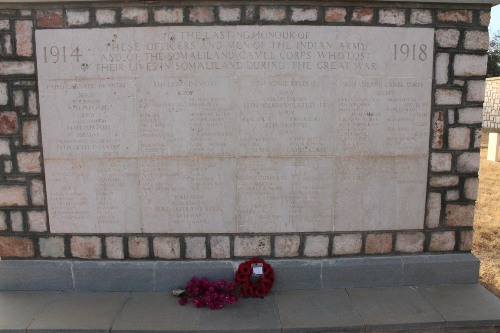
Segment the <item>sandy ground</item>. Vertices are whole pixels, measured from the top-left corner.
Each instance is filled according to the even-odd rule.
[[[481,157],[479,175],[479,189],[475,215],[474,228],[475,231],[472,252],[481,260],[480,277],[481,284],[500,298],[500,162],[486,161],[487,149],[484,144],[481,150]],[[483,132],[483,138],[488,135]]]

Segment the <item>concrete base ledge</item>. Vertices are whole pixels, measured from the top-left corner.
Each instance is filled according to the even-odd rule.
[[[238,266],[244,259],[231,261],[118,261],[26,260],[0,261],[0,290],[10,291],[167,291],[184,286],[192,276],[231,280]],[[276,278],[274,290],[387,287],[449,284],[474,284],[478,282],[479,270],[479,261],[472,253],[458,254],[371,257],[358,258],[269,260],[275,271]]]

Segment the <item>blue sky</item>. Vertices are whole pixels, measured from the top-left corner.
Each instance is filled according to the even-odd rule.
[[[491,38],[495,32],[500,30],[500,5],[497,5],[493,7],[491,11],[491,18],[489,26],[490,40]]]

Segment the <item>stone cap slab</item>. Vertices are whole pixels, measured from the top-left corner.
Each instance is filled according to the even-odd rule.
[[[141,2],[126,0],[47,0],[43,1],[37,0],[28,0],[6,1],[0,0],[0,6],[7,4],[34,4],[38,5],[43,4],[70,3],[124,3],[130,2],[131,3],[141,3]],[[500,4],[500,0],[429,0],[421,0],[417,1],[413,0],[380,0],[372,2],[387,2],[410,3],[433,3],[437,4],[440,3],[453,5],[457,4],[461,4],[494,5]],[[204,1],[202,2],[205,3],[225,4],[226,2]],[[344,0],[345,3],[354,2],[363,3],[360,1],[348,0]],[[312,5],[314,2],[309,3],[305,2],[301,2],[300,5]],[[200,4],[200,1],[193,1],[192,4]],[[239,1],[229,1],[228,3],[239,3]],[[260,5],[260,1],[250,3]],[[265,2],[264,5],[270,5],[270,2]],[[169,4],[170,2],[166,0],[165,4]],[[172,6],[178,3],[172,2]],[[146,4],[149,2],[145,1],[142,3]]]

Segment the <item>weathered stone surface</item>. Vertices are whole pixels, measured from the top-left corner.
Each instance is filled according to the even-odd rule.
[[[219,9],[219,20],[223,22],[239,22],[241,19],[241,8],[239,7],[232,7],[220,6]]]
[[[437,172],[450,171],[451,169],[452,155],[448,153],[432,153],[431,156],[431,171]]]
[[[474,143],[473,147],[476,148],[480,148],[481,146],[481,141],[482,133],[481,129],[475,129],[474,132]]]
[[[21,16],[26,17],[30,17],[32,15],[32,11],[28,9],[26,10],[20,10],[20,12]]]
[[[377,254],[390,253],[392,250],[392,234],[388,233],[383,233],[379,234],[370,234],[366,236],[365,253],[368,254]]]
[[[186,250],[185,257],[188,259],[204,259],[207,257],[206,252],[206,238],[204,237],[187,237],[185,238]]]
[[[41,237],[39,240],[40,253],[41,257],[48,258],[65,258],[65,242],[63,237],[53,236],[55,237]]]
[[[72,256],[76,258],[89,259],[100,259],[102,254],[102,249],[101,238],[94,236],[73,236],[70,241],[70,245]]]
[[[33,56],[33,50],[32,33],[33,25],[32,21],[22,20],[18,20],[15,24],[16,33],[15,37],[16,43],[16,52],[18,56]]]
[[[346,8],[338,7],[332,7],[330,8],[326,8],[325,11],[325,21],[329,23],[341,23],[346,22],[346,18],[347,12]]]
[[[410,23],[413,24],[422,24],[420,25],[427,24],[431,24],[433,19],[432,18],[432,12],[429,10],[412,9],[411,12],[410,19]]]
[[[166,259],[176,259],[180,258],[181,251],[179,238],[175,237],[155,237],[153,240],[153,250],[155,258]]]
[[[398,230],[400,222],[404,220],[404,229],[422,228],[428,167],[430,94],[432,82],[432,58],[428,57],[411,65],[396,61],[393,66],[386,66],[388,59],[393,59],[392,43],[426,43],[428,54],[433,54],[433,30],[428,28],[354,27],[329,26],[327,36],[324,27],[308,26],[246,26],[226,25],[224,29],[244,33],[294,33],[297,37],[308,31],[310,41],[335,43],[360,35],[366,40],[383,40],[369,51],[375,66],[357,69],[354,62],[339,75],[324,76],[325,70],[315,66],[321,59],[311,61],[312,67],[287,60],[279,61],[285,68],[251,69],[242,58],[242,69],[226,67],[216,71],[174,69],[182,62],[172,62],[172,68],[131,71],[132,62],[125,61],[121,73],[110,72],[111,65],[98,58],[87,61],[101,68],[91,72],[63,63],[56,65],[39,61],[40,106],[43,111],[42,123],[43,139],[51,231],[92,233],[113,232],[227,233],[246,232],[262,233],[373,230]],[[38,52],[48,45],[78,41],[82,48],[95,47],[96,55],[107,51],[106,43],[80,44],[90,39],[110,42],[114,35],[137,42],[141,50],[164,37],[165,27],[94,29],[90,36],[87,29],[61,29],[55,41],[48,30],[36,30]],[[383,86],[388,95],[416,100],[410,116],[394,122],[394,111],[402,103],[381,95],[358,106],[364,119],[352,118],[352,107],[339,105],[355,91],[371,96],[377,91],[365,86],[379,86]],[[111,110],[98,113],[104,125],[101,130],[91,131],[75,128],[82,116],[74,102],[79,94],[89,94]],[[284,92],[305,102],[294,108],[292,118],[287,106],[268,111],[269,119],[264,122],[259,117],[262,106],[275,101]],[[220,28],[210,26],[191,26],[189,31],[202,35]],[[268,38],[260,38],[265,50],[279,56]],[[171,26],[168,31],[178,38],[189,28]],[[68,200],[70,208],[78,204],[79,210],[64,209],[57,198]],[[196,93],[197,99],[172,93],[176,90]],[[97,203],[109,200],[117,209],[107,210]],[[362,209],[352,207],[359,197],[367,198]],[[382,186],[392,189],[383,196],[374,196]],[[408,131],[391,129],[396,128],[412,128],[412,140],[408,140]],[[360,127],[367,136],[356,135],[351,129]],[[204,109],[210,98],[217,98],[217,104]],[[201,79],[218,84],[198,87]],[[71,184],[75,191],[64,191],[64,185]],[[161,61],[151,60],[148,64],[163,66]],[[298,118],[298,123],[290,128],[289,120]],[[298,76],[303,80],[299,88],[294,81]],[[98,137],[108,143],[100,144],[92,137]],[[176,106],[165,111],[165,102]],[[210,126],[204,126],[206,117],[210,118]],[[109,177],[107,182],[97,182],[102,177]],[[111,181],[114,186],[98,187]],[[56,115],[66,112],[63,120]],[[217,50],[210,48],[206,51],[212,54]],[[80,149],[89,144],[93,149]],[[396,176],[387,180],[388,173]]]
[[[10,28],[10,24],[9,20],[0,20],[0,30],[9,30]]]
[[[20,152],[16,154],[19,172],[24,173],[39,173],[42,171],[41,164],[41,159],[40,152]]]
[[[454,74],[458,76],[481,76],[486,75],[487,67],[487,55],[474,55],[456,54],[454,60]]]
[[[435,96],[435,103],[438,105],[457,105],[461,104],[462,100],[462,91],[457,89],[446,89],[442,88],[444,89],[436,89]]]
[[[462,251],[471,251],[473,242],[473,237],[474,231],[472,230],[464,230],[460,232],[460,237],[459,250]]]
[[[478,153],[463,153],[458,156],[457,165],[457,172],[473,173],[478,172],[479,168],[480,154]]]
[[[453,109],[449,109],[447,113],[448,124],[452,125],[453,124],[455,123],[455,110]]]
[[[215,19],[214,7],[194,7],[189,9],[189,21],[195,23],[210,23],[214,21]]]
[[[362,246],[362,234],[340,234],[340,235],[334,235],[333,242],[332,255],[340,255],[357,254],[361,252]]]
[[[221,259],[230,258],[231,256],[231,239],[227,236],[211,236],[210,239],[210,253],[211,253],[210,257],[213,259]]]
[[[474,31],[470,30],[465,32],[465,36],[464,45],[465,49],[474,50],[488,50],[489,46],[489,36],[487,31]]]
[[[321,174],[328,174],[334,167],[331,159],[302,159],[299,163],[296,159],[286,158],[264,160],[247,158],[239,163],[238,182],[237,188],[239,201],[238,224],[238,232],[277,232],[281,230],[309,232],[332,230],[333,212],[332,206],[334,181],[331,177],[303,177],[307,174]],[[301,188],[309,188],[315,190],[303,192],[308,193],[306,198],[296,192]],[[276,207],[289,207],[290,212],[295,212],[291,215],[281,210],[277,210]],[[265,206],[259,203],[263,195],[267,197]],[[266,179],[264,186],[259,179]],[[293,188],[286,184],[295,184]],[[261,206],[257,211],[253,208]],[[325,217],[319,220],[317,216]]]
[[[455,29],[437,29],[435,33],[436,37],[436,42],[439,47],[448,48],[456,48],[458,44],[459,38],[460,40],[460,31]]]
[[[307,236],[305,240],[304,251],[304,255],[307,257],[321,257],[328,256],[328,252],[329,238],[328,236],[319,235],[317,236]]]
[[[459,199],[459,191],[457,190],[449,190],[447,191],[446,192],[446,201],[454,201]]]
[[[34,256],[34,247],[33,240],[27,237],[16,237],[0,236],[0,257],[4,258],[7,257],[13,257],[26,258]]]
[[[301,242],[300,236],[294,235],[286,235],[284,236],[275,236],[274,243],[274,249],[275,253],[274,254],[275,257],[296,257],[300,255],[299,250]]]
[[[386,24],[400,26],[404,25],[406,22],[406,17],[405,10],[397,9],[382,9],[380,10],[379,11],[379,23],[382,24]]]
[[[5,34],[1,40],[0,43],[3,43],[3,49],[1,50],[5,55],[9,56],[13,54],[12,36],[9,34]]]
[[[32,146],[38,146],[39,144],[39,140],[38,138],[39,134],[38,125],[38,121],[36,120],[26,120],[28,121],[23,121],[22,128],[22,139],[23,145]]]
[[[24,230],[24,222],[23,215],[21,211],[11,211],[10,214],[10,218],[12,231],[17,232],[23,232]]]
[[[0,75],[7,75],[30,74],[34,74],[35,72],[34,62],[32,61],[1,61],[0,64]]]
[[[444,176],[435,176],[431,177],[429,184],[433,187],[450,187],[458,185],[459,181],[459,177],[458,176],[450,175],[446,175]]]
[[[7,139],[0,139],[0,156],[10,156],[11,154],[10,145],[10,141]]]
[[[47,28],[60,27],[63,25],[63,14],[62,10],[43,10],[41,11],[37,11],[36,13],[36,17],[37,27],[43,28]]]
[[[444,123],[444,116],[442,111],[439,111],[434,113],[433,120],[433,135],[432,148],[437,149],[441,149],[443,146]]]
[[[438,21],[445,22],[467,23],[472,23],[472,11],[466,10],[453,10],[449,11],[438,11],[438,16],[437,14]]]
[[[435,72],[435,76],[436,84],[446,84],[448,81],[448,76],[449,58],[449,54],[447,53],[438,53],[436,56]]]
[[[447,226],[457,227],[472,226],[474,219],[474,211],[475,205],[465,205],[447,204],[446,207],[446,213],[445,222]]]
[[[284,7],[273,7],[261,6],[260,9],[259,16],[260,14],[260,20],[264,21],[277,22],[283,22],[286,18],[286,8]]]
[[[27,214],[28,225],[29,231],[36,232],[43,232],[47,231],[47,215],[45,211],[28,211]]]
[[[0,211],[0,231],[3,231],[7,230],[8,226],[7,225],[7,215],[4,211]]]
[[[90,21],[90,14],[88,10],[67,10],[66,13],[66,17],[68,26],[80,26],[87,25]]]
[[[12,161],[10,160],[5,160],[4,163],[4,172],[6,173],[10,173],[12,172],[13,164],[12,166]]]
[[[448,143],[449,149],[460,150],[464,150],[469,148],[470,138],[470,132],[469,128],[465,127],[458,127],[454,128],[449,128],[448,133]]]
[[[239,257],[265,256],[270,256],[271,252],[271,244],[269,236],[236,236],[234,240],[234,256]]]
[[[490,11],[480,11],[480,22],[481,26],[488,26],[490,22]]]
[[[133,233],[141,231],[138,197],[131,193],[138,193],[137,162],[124,159],[90,159],[58,160],[46,159],[44,163],[45,171],[47,195],[49,206],[50,226],[52,232],[69,233],[76,233],[80,232],[93,233],[105,232],[112,233]]]
[[[41,206],[45,205],[45,201],[44,184],[42,180],[36,179],[32,179],[30,183],[30,187],[31,201],[32,205],[37,206]]]
[[[106,237],[105,240],[106,257],[109,259],[124,259],[124,253],[123,238],[121,237],[116,237],[112,236],[110,237]]]
[[[24,106],[24,92],[21,90],[14,90],[13,93],[13,98],[14,106],[16,107],[20,107]]]
[[[148,22],[148,9],[146,8],[145,8],[126,7],[122,9],[122,14],[121,18],[122,22],[126,23],[137,24],[144,24]]]
[[[251,5],[247,5],[245,9],[245,22],[252,22],[255,20],[256,12],[257,12],[255,6]]]
[[[474,177],[475,178],[468,178],[465,180],[464,187],[464,194],[465,198],[472,200],[476,200],[477,198],[479,181],[478,178]]]
[[[7,83],[4,82],[0,82],[0,105],[7,105],[9,101],[8,88],[8,87]]]
[[[37,115],[38,113],[37,100],[37,96],[35,91],[31,90],[28,93],[28,113],[31,115]]]
[[[425,208],[425,200],[428,160],[427,155],[416,157],[402,157],[390,160],[379,157],[361,157],[337,158],[334,167],[334,205],[335,231],[391,230],[412,229],[420,229],[424,220]],[[388,185],[391,191],[385,191],[383,196],[379,195],[381,187],[386,189]],[[360,210],[359,198],[363,198],[363,206]],[[412,201],[412,205],[406,204]],[[386,176],[390,174],[390,179]]]
[[[0,206],[27,206],[27,192],[25,186],[10,186],[0,185]]]
[[[236,159],[200,159],[182,158],[166,159],[152,159],[139,161],[140,178],[142,185],[140,189],[142,200],[146,200],[150,209],[142,209],[143,230],[147,232],[161,232],[165,230],[190,233],[203,232],[234,232],[238,229],[235,222],[236,198]],[[191,207],[199,207],[199,215],[178,214],[182,211],[189,211]],[[255,221],[256,226],[261,221]],[[158,186],[150,186],[154,183]]]
[[[372,23],[374,14],[374,9],[370,8],[354,8],[352,15],[351,20],[355,22],[359,22],[363,23],[368,24]]]
[[[4,135],[15,134],[17,133],[18,129],[18,122],[17,113],[15,112],[5,111],[7,112],[0,112],[0,134]]]
[[[108,9],[97,9],[95,14],[96,16],[96,20],[98,25],[115,24],[116,22],[116,10]]]
[[[439,226],[441,210],[441,202],[442,198],[440,193],[434,192],[429,192],[427,200],[427,208],[426,215],[425,224],[427,228],[436,228]]]
[[[409,233],[397,233],[396,238],[396,251],[398,252],[411,253],[422,252],[424,247],[424,243],[425,237],[423,233],[419,232],[413,232]]]
[[[291,20],[293,22],[307,22],[305,21],[313,22],[318,20],[318,9],[316,8],[310,8],[292,7]]]
[[[210,239],[211,254],[211,258],[215,259],[219,259],[230,258],[231,254],[230,249],[230,237],[228,236],[211,236]]]
[[[462,108],[458,109],[458,122],[461,124],[480,124],[482,121],[483,117],[483,109],[481,108],[467,107],[469,108]]]
[[[128,253],[130,258],[140,259],[141,258],[148,258],[149,256],[149,241],[147,237],[129,237],[128,240]]]
[[[485,82],[482,80],[471,80],[467,81],[467,92],[466,97],[467,101],[478,102],[483,102],[485,97]]]
[[[443,251],[453,251],[456,242],[455,235],[455,231],[446,231],[442,232],[433,232],[431,235],[431,239],[429,247],[429,250],[434,252]]]

